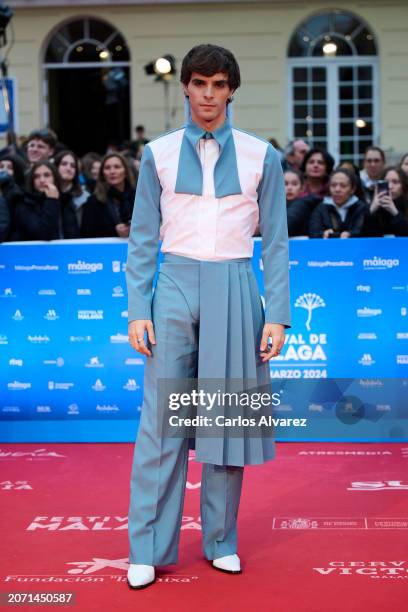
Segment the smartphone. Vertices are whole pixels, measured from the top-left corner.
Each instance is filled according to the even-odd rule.
[[[381,180],[377,181],[377,191],[379,196],[382,193],[386,193],[388,196],[389,192],[389,185],[388,181],[384,180]]]

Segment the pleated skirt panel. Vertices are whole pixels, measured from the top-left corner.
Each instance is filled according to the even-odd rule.
[[[264,322],[264,312],[258,286],[249,258],[211,262],[165,253],[159,274],[153,311],[163,317],[170,299],[174,299],[174,292],[170,295],[165,287],[177,286],[180,299],[184,299],[192,319],[198,326],[198,352],[196,372],[199,389],[214,394],[218,389],[221,394],[225,392],[272,393],[269,368],[269,362],[261,362],[259,351]],[[190,448],[195,448],[197,461],[219,465],[243,466],[263,463],[275,457],[274,430],[270,427],[250,427],[244,424],[246,417],[258,416],[249,406],[228,405],[223,402],[216,402],[210,411],[207,405],[198,404],[195,414],[199,417],[221,417],[217,422],[222,423],[235,418],[236,424],[232,426],[195,427],[194,439],[190,440]],[[179,359],[177,354],[165,354],[165,360]],[[165,333],[172,334],[170,322]],[[272,413],[267,407],[262,414]],[[191,376],[191,369],[185,376]]]

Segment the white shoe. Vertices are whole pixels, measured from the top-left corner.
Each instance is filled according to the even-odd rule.
[[[213,560],[212,564],[214,568],[229,573],[236,574],[241,573],[240,560],[237,554],[232,554],[234,555],[229,555],[218,558]]]
[[[141,564],[130,564],[128,569],[127,578],[129,586],[134,589],[138,589],[146,587],[151,584],[155,581],[155,570],[154,566]]]

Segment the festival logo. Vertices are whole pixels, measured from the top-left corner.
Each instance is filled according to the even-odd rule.
[[[358,317],[362,318],[373,317],[378,316],[382,314],[382,309],[378,308],[374,308],[366,307],[366,306],[362,308],[358,308],[356,311]]]
[[[78,259],[78,262],[72,262],[67,264],[67,270],[69,274],[89,274],[104,270],[103,269],[103,262],[86,262]]]
[[[7,388],[11,391],[25,391],[29,389],[31,389],[32,386],[30,382],[23,382],[14,380],[14,381],[7,383]]]
[[[306,322],[306,328],[309,332],[311,329],[312,312],[318,308],[325,307],[326,305],[323,299],[318,295],[314,293],[309,292],[299,296],[295,302],[295,307],[304,308],[308,314]]]
[[[369,259],[367,258],[363,260],[363,266],[364,270],[384,270],[391,269],[395,267],[399,267],[400,263],[400,260],[396,258],[383,258],[376,256]]]

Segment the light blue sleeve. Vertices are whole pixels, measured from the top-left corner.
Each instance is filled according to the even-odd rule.
[[[288,239],[286,199],[283,174],[279,157],[275,149],[269,144],[265,156],[262,177],[258,187],[258,200],[260,221],[259,225],[262,238],[262,248],[263,272],[265,295],[265,323],[279,323],[287,327],[291,327],[290,312]]]
[[[127,262],[126,267],[126,277],[128,293],[128,321],[139,319],[151,319],[152,286],[157,264],[159,236],[161,218],[160,207],[161,187],[157,172],[153,154],[150,147],[145,145],[139,173],[129,238]]]

